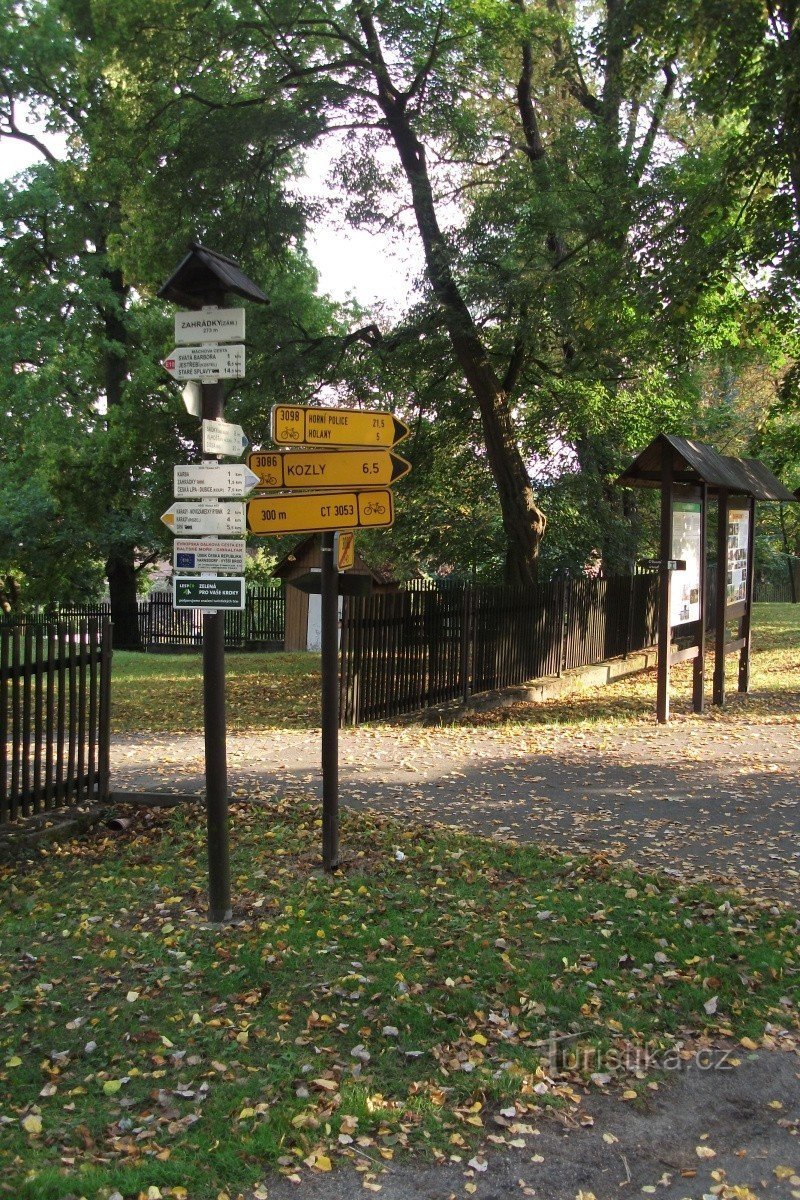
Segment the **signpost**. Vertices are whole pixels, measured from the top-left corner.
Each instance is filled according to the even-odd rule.
[[[410,463],[389,450],[342,450],[255,452],[248,456],[248,466],[258,477],[258,486],[267,489],[317,490],[327,488],[387,487],[404,477],[411,469]]]
[[[271,432],[273,440],[278,445],[312,445],[338,447],[392,448],[408,435],[409,427],[389,412],[368,412],[359,410],[287,405],[277,405],[272,409]]]
[[[228,423],[220,419],[202,419],[202,450],[205,455],[219,455],[233,457],[238,457],[248,447],[249,442],[240,425]]]
[[[178,570],[190,570],[214,573],[220,571],[240,574],[244,573],[246,544],[245,540],[224,540],[214,537],[197,539],[176,538],[173,544],[173,567]]]
[[[247,466],[259,477],[259,487],[278,494],[256,497],[247,502],[247,527],[253,534],[321,533],[321,573],[304,578],[298,585],[310,591],[320,590],[322,669],[322,854],[324,870],[333,871],[339,862],[338,806],[338,595],[364,593],[365,582],[338,576],[354,564],[353,528],[388,528],[394,521],[393,495],[387,488],[410,471],[410,464],[390,450],[410,433],[407,425],[389,413],[277,404],[272,411],[271,433],[275,443],[295,450],[250,453]]]
[[[177,535],[193,536],[229,534],[234,535],[241,535],[245,533],[245,506],[242,502],[202,501],[194,502],[175,502],[162,516],[161,520]]]
[[[173,578],[173,604],[176,609],[186,609],[201,608],[213,610],[242,610],[245,606],[245,579],[240,577],[225,577],[203,576],[177,577]]]
[[[174,470],[174,494],[176,498],[191,497],[234,497],[241,498],[251,491],[259,481],[259,477],[243,464],[226,464],[215,462],[206,462],[196,465],[175,465]]]
[[[245,349],[243,345],[215,345],[184,346],[175,348],[161,363],[175,379],[182,381],[195,380],[211,380],[244,378],[245,372]]]
[[[360,528],[386,528],[392,525],[394,517],[392,493],[387,490],[362,492],[343,492],[302,495],[284,495],[250,500],[247,504],[247,527],[251,533],[269,535]]]
[[[224,615],[218,606],[203,615],[203,684],[207,837],[210,922],[219,922],[231,919],[231,904],[225,702]],[[175,335],[177,343],[203,337],[213,328],[220,341],[238,329],[238,310],[220,311],[227,293],[232,292],[253,302],[267,303],[267,296],[228,258],[195,243],[159,291],[159,297],[201,313],[180,326],[184,333]],[[185,380],[202,379],[199,416],[203,419],[203,454],[238,457],[248,444],[240,427],[225,425],[222,378],[242,378],[245,370],[244,346],[201,345],[173,351],[164,364],[175,378]],[[213,444],[213,435],[206,432],[213,425],[222,441],[221,448]],[[243,528],[224,530],[229,533],[244,532]],[[189,400],[196,407],[196,393]],[[213,317],[208,310],[218,310]],[[216,532],[205,529],[196,532]]]
[[[337,592],[339,596],[370,595],[373,589],[373,581],[371,575],[361,574],[349,575],[337,570]],[[293,577],[290,581],[291,586],[311,595],[321,595],[321,570],[312,570],[301,575]]]
[[[192,380],[187,382],[182,390],[182,397],[184,405],[188,413],[198,419],[202,418],[202,384],[198,381]]]
[[[351,532],[336,532],[334,539],[334,556],[339,573],[352,569],[355,564],[355,534]]]
[[[658,572],[663,568],[670,572],[681,571],[686,569],[686,560],[669,559],[664,562],[660,559],[640,559],[639,564],[643,571],[654,572]]]

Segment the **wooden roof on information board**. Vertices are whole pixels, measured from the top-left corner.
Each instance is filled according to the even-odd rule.
[[[722,455],[707,444],[673,435],[660,434],[642,451],[617,481],[619,485],[656,488],[662,485],[662,451],[665,446],[672,450],[673,483],[684,485],[697,485],[705,482],[711,492],[727,491],[761,500],[793,502],[797,497],[784,486],[763,463],[754,459],[743,459]]]

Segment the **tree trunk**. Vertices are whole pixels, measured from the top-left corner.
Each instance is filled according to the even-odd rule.
[[[116,547],[109,556],[105,566],[109,587],[114,649],[135,650],[143,650],[138,621],[137,574],[135,564],[134,547],[130,546],[126,548]]]
[[[489,466],[496,484],[507,542],[506,578],[509,583],[535,583],[539,547],[547,520],[536,504],[530,479],[518,445],[506,393],[488,358],[487,351],[453,275],[450,264],[450,251],[439,227],[424,150],[411,125],[406,109],[406,98],[393,86],[383,55],[372,16],[366,3],[355,6],[365,37],[369,61],[378,89],[378,101],[410,187],[415,215],[424,250],[428,278],[440,306],[454,353],[476,400],[481,419]]]
[[[105,568],[108,582],[113,626],[113,645],[115,649],[142,650],[138,620],[137,572],[135,563],[136,547],[126,542],[113,542],[110,546]],[[122,405],[128,370],[127,348],[128,338],[125,315],[128,292],[121,270],[109,267],[103,273],[111,291],[113,300],[101,308],[105,339],[104,377],[108,413]],[[119,508],[131,504],[130,496],[123,496],[127,468],[120,464],[120,476],[114,487],[113,503]],[[105,253],[105,243],[101,239],[99,246],[101,252]]]

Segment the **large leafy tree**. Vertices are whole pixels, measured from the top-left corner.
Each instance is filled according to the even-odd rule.
[[[584,7],[557,0],[418,0],[402,5],[383,0],[241,0],[223,4],[186,3],[172,52],[159,41],[149,75],[166,74],[181,100],[209,113],[236,112],[251,119],[298,95],[315,120],[300,136],[330,134],[345,138],[338,171],[352,220],[392,226],[410,218],[422,246],[428,303],[419,328],[421,354],[442,343],[463,384],[440,399],[444,417],[468,390],[471,412],[464,415],[464,440],[477,417],[481,448],[496,488],[507,545],[506,578],[517,581],[533,579],[546,519],[535,494],[536,463],[557,442],[569,445],[582,472],[610,511],[615,501],[603,481],[613,474],[625,446],[634,447],[662,427],[689,429],[696,394],[688,367],[698,350],[699,315],[725,291],[746,249],[758,256],[752,228],[741,216],[757,202],[744,176],[731,167],[728,132],[690,93],[703,38],[697,20],[702,5],[641,0],[607,0]],[[158,14],[138,12],[137,45]]]
[[[291,170],[291,114],[284,109],[246,123],[238,113],[187,115],[164,80],[135,94],[126,85],[120,49],[130,11],[85,0],[29,0],[10,9],[2,34],[0,135],[33,143],[42,163],[4,188],[0,202],[3,399],[20,444],[5,445],[0,463],[0,501],[10,516],[0,554],[30,579],[30,600],[80,597],[91,585],[99,562],[107,576],[117,645],[137,646],[136,582],[142,569],[167,546],[158,515],[170,501],[172,463],[192,452],[193,425],[157,360],[171,348],[169,314],[153,295],[197,235],[238,258],[272,297],[268,319],[256,315],[249,328],[256,345],[246,386],[234,388],[231,403],[264,436],[267,393],[280,400],[323,372],[332,358],[327,332],[332,310],[313,296],[317,280],[302,250],[302,207],[283,199],[282,188]],[[47,129],[66,137],[65,153],[58,157],[18,119],[20,106],[30,106]],[[171,123],[167,132],[157,117],[168,108]]]

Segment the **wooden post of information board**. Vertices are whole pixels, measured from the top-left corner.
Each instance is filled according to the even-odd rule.
[[[673,466],[672,448],[665,443],[661,450],[661,507],[658,628],[657,697],[656,715],[658,723],[667,723],[669,719],[670,637],[670,583],[671,579],[670,562],[672,551]]]
[[[755,500],[751,497],[748,501],[748,510],[749,516],[746,567],[746,610],[741,618],[739,630],[740,637],[744,644],[741,649],[740,653],[738,677],[738,691],[742,693],[749,693],[750,681],[750,662],[752,607],[754,591],[754,543],[755,521]]]
[[[717,589],[715,609],[715,660],[712,697],[714,705],[723,706],[725,702],[725,655],[728,557],[728,528],[729,494],[727,489],[720,489],[718,495],[717,568]]]
[[[705,704],[705,661],[706,639],[706,602],[707,598],[706,577],[706,524],[708,489],[706,483],[700,485],[700,503],[701,507],[699,553],[699,575],[698,579],[700,612],[697,651],[693,666],[693,711],[699,714],[704,712]]]

